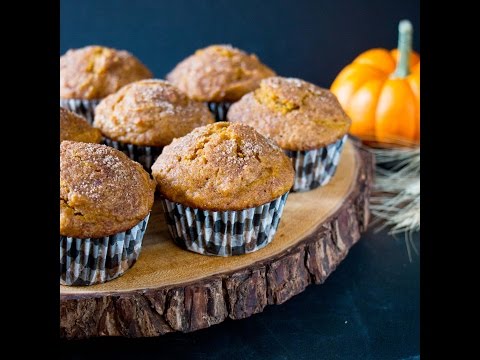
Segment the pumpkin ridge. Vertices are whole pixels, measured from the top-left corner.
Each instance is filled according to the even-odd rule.
[[[419,145],[420,136],[420,55],[412,49],[412,26],[408,20],[402,20],[399,25],[399,39],[397,49],[389,50],[382,48],[375,48],[364,51],[341,70],[333,82],[330,89],[337,97],[340,103],[352,121],[350,132],[365,141],[372,141],[372,135],[379,146],[382,142],[386,147]]]
[[[350,98],[348,110],[349,116],[352,117],[350,114],[354,112],[359,115],[359,116],[355,118],[360,118],[360,114],[367,109],[373,112],[371,115],[372,119],[369,121],[365,121],[364,116],[367,114],[363,114],[361,121],[352,122],[351,129],[351,133],[357,136],[367,136],[370,138],[376,138],[376,121],[375,121],[379,100],[387,79],[369,79],[360,86]],[[361,104],[357,105],[356,102],[361,100],[358,96],[361,91],[368,93],[372,93],[375,83],[380,83],[379,89],[370,98],[370,102],[363,105]]]

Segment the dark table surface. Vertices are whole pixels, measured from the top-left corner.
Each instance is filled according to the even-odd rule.
[[[121,358],[140,359],[149,357],[153,359],[289,359],[419,359],[419,292],[420,274],[419,257],[414,254],[410,263],[403,237],[395,239],[385,232],[375,233],[370,229],[351,250],[347,257],[322,285],[311,285],[303,292],[281,305],[266,306],[264,312],[242,320],[228,320],[210,328],[187,334],[175,333],[152,339],[101,338],[84,341],[62,342],[62,351],[64,358],[77,359],[117,359]],[[413,238],[419,249],[419,233]]]

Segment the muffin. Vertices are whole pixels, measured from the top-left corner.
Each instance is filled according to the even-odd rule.
[[[119,276],[133,266],[139,255],[143,238],[147,225],[154,198],[155,183],[139,164],[131,160],[123,153],[105,145],[68,141],[62,141],[60,147],[60,285],[89,285],[106,282]]]
[[[230,104],[238,100],[245,94],[257,88],[262,79],[275,75],[275,72],[260,62],[256,55],[247,53],[229,45],[214,45],[198,50],[178,64],[165,78],[171,82],[193,99],[206,102],[218,121],[224,121],[226,113]]]
[[[139,81],[128,85],[101,101],[96,110],[94,126],[100,129],[104,136],[106,144],[125,152],[131,159],[140,162],[148,172],[151,166],[164,147],[174,139],[185,135],[197,127],[212,123],[215,121],[205,104],[192,100],[171,84],[163,80],[152,79]]]
[[[85,119],[78,115],[70,111],[60,107],[60,141],[68,140],[80,142],[95,143],[102,143],[102,137],[101,133],[98,129],[91,127]]]
[[[328,183],[335,173],[343,146],[346,140],[351,121],[342,108],[336,97],[330,91],[299,79],[278,77],[272,77],[261,81],[259,89],[247,94],[239,101],[232,105],[227,114],[228,121],[250,125],[260,133],[274,140],[292,159],[296,173],[293,191],[305,191],[313,189]]]
[[[126,51],[99,46],[88,46],[83,48],[70,50],[60,57],[60,106],[64,107],[85,117],[90,124],[93,120],[95,107],[101,99],[115,92],[128,83],[152,77],[152,73],[135,57]]]
[[[175,242],[186,249],[202,254],[225,256],[245,254],[253,252],[265,246],[272,241],[280,220],[287,197],[294,180],[294,171],[290,160],[279,147],[249,126],[224,122],[217,123],[198,128],[182,138],[176,139],[165,148],[152,167],[152,174],[157,182],[170,232]]]

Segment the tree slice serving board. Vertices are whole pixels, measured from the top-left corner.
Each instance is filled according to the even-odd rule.
[[[302,291],[311,283],[322,283],[347,254],[349,249],[358,239],[368,224],[370,187],[373,176],[373,156],[350,141],[346,143],[335,177],[325,186],[305,193],[291,193],[288,198],[278,230],[271,244],[255,253],[227,258],[201,255],[183,250],[174,244],[168,232],[160,202],[156,199],[139,259],[135,265],[121,277],[106,283],[87,287],[74,287],[60,286],[61,336],[65,338],[83,338],[95,336],[122,336],[133,337],[156,336],[175,331],[188,332],[218,324],[228,318],[241,319],[262,311],[266,305],[282,303]]]

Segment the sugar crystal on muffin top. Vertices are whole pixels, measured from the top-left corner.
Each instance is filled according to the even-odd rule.
[[[152,173],[157,182],[161,194],[170,200],[181,203],[186,206],[210,210],[239,210],[258,206],[271,201],[287,192],[293,184],[294,171],[290,160],[277,145],[248,126],[223,122],[216,123],[198,128],[187,135],[174,141],[165,148],[152,167]]]

